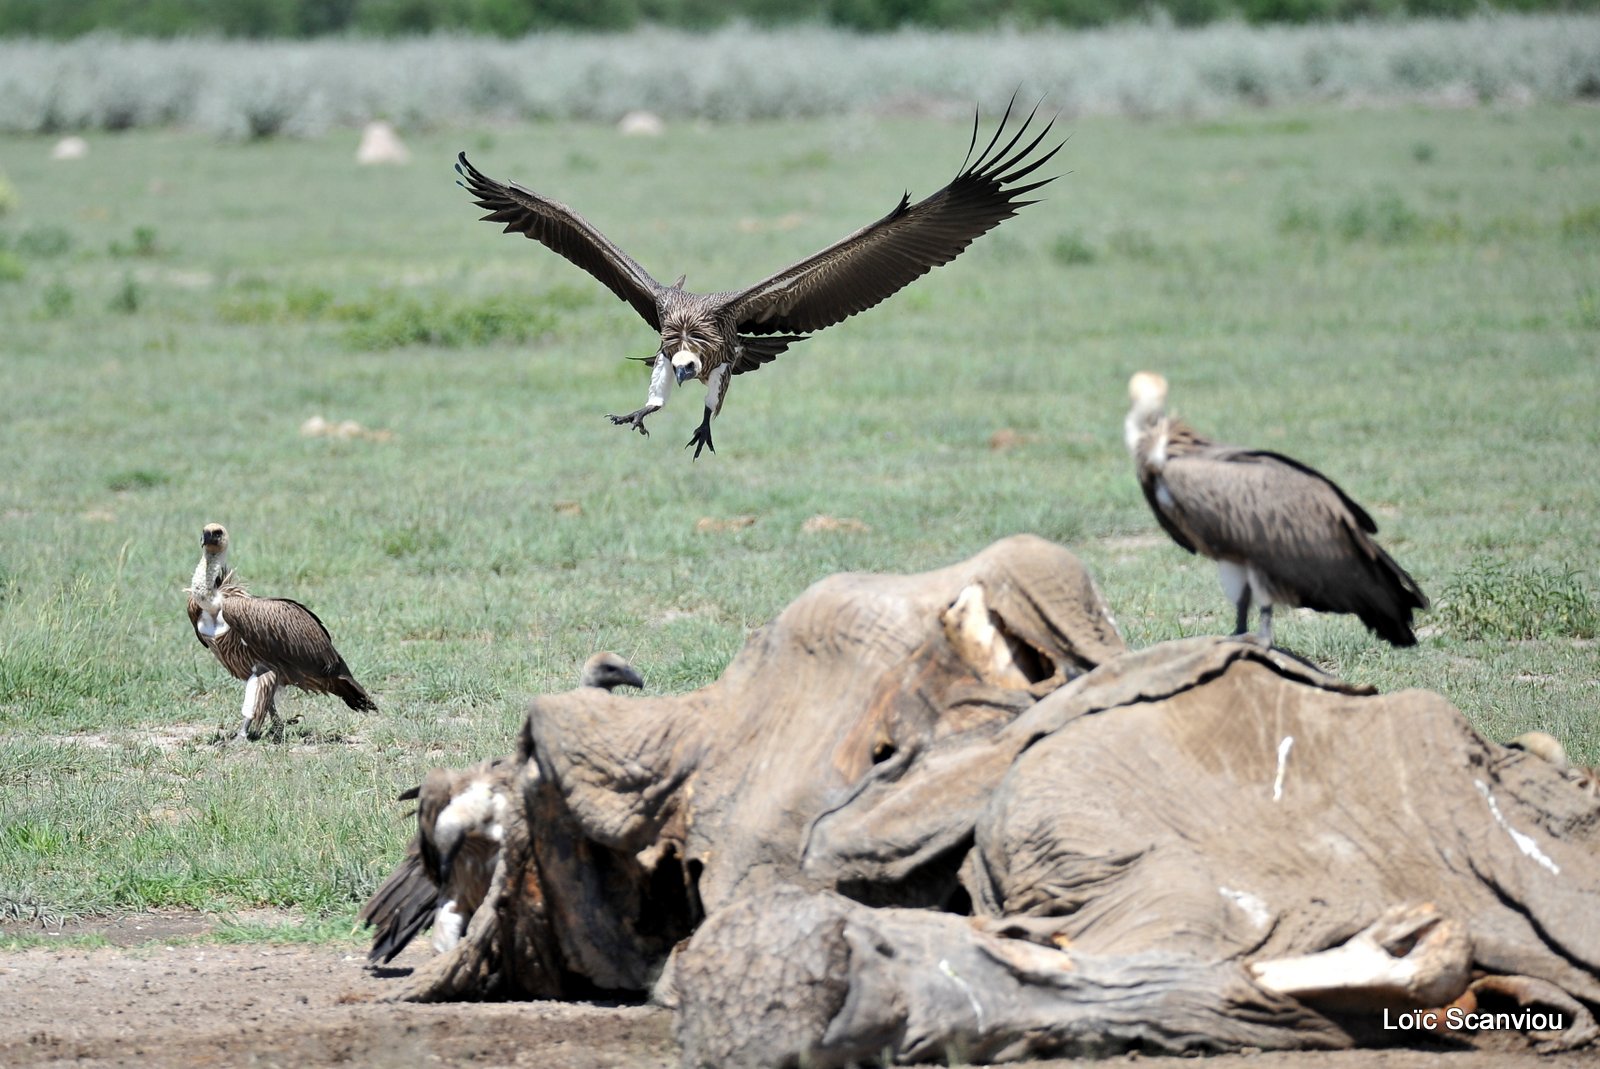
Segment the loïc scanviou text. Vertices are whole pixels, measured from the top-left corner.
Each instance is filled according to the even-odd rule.
[[[1562,1031],[1566,1027],[1563,1013],[1527,1011],[1490,1013],[1469,1010],[1453,1006],[1448,1008],[1400,1012],[1393,1014],[1386,1008],[1382,1011],[1382,1027],[1386,1030],[1414,1030],[1419,1029],[1461,1031],[1495,1030],[1544,1031]]]

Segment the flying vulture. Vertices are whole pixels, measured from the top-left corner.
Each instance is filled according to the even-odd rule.
[[[1428,600],[1413,579],[1372,538],[1378,529],[1369,514],[1329,479],[1307,465],[1277,453],[1216,444],[1166,413],[1167,382],[1158,373],[1138,372],[1128,383],[1132,404],[1123,428],[1143,492],[1162,527],[1184,549],[1217,560],[1222,587],[1237,608],[1236,634],[1246,633],[1252,600],[1259,606],[1261,640],[1272,645],[1272,610],[1276,603],[1355,615],[1376,634],[1397,646],[1413,646],[1412,610],[1428,608]]]
[[[274,735],[281,733],[282,723],[276,709],[276,694],[283,685],[293,685],[312,692],[337,694],[352,709],[372,711],[378,706],[352,674],[320,619],[308,608],[290,599],[253,596],[240,586],[227,560],[229,534],[221,524],[209,523],[202,530],[202,556],[188,588],[188,614],[197,638],[233,676],[246,682],[239,737],[257,738],[269,717]]]
[[[974,240],[1033,201],[1017,199],[1054,179],[1018,184],[1057,153],[1061,144],[1029,159],[1048,134],[1053,120],[1021,147],[1038,107],[1002,145],[1013,109],[1010,105],[989,144],[969,166],[978,131],[977,116],[963,168],[948,185],[913,206],[905,193],[890,214],[750,287],[702,295],[684,290],[685,277],[664,286],[575,210],[514,183],[503,183],[484,176],[460,153],[457,168],[487,220],[534,239],[594,276],[660,333],[646,405],[624,416],[610,415],[611,423],[648,434],[643,420],[666,405],[672,386],[696,378],[708,387],[703,420],[689,441],[697,456],[712,445],[711,422],[724,402],[730,376],[756,370],[813,333],[878,304],[935,267],[950,262]]]
[[[400,793],[400,801],[417,800],[417,830],[401,863],[360,911],[359,920],[376,929],[368,961],[375,966],[393,960],[418,933],[432,925],[434,948],[441,953],[453,946],[487,893],[508,824],[523,819],[521,799],[514,796],[518,767],[516,760],[502,756],[462,769],[437,768],[430,771],[421,785]],[[582,671],[579,685],[612,691],[619,686],[645,687],[642,676],[625,659],[606,650],[590,656]]]

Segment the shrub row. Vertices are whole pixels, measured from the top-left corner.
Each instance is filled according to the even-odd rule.
[[[1193,30],[1151,23],[1103,30],[969,33],[916,30],[867,36],[809,26],[775,30],[743,25],[700,33],[654,27],[617,35],[552,33],[517,40],[439,35],[382,41],[369,39],[251,42],[218,39],[134,40],[97,35],[68,42],[0,39],[0,132],[44,133],[178,124],[239,138],[303,134],[384,117],[406,129],[478,121],[542,119],[614,120],[632,109],[648,108],[670,119],[806,118],[853,111],[947,104],[999,109],[1019,85],[1066,114],[1205,115],[1243,104],[1446,99],[1459,104],[1501,97],[1553,100],[1600,96],[1600,16],[1533,16],[1260,28],[1229,22]]]
[[[0,0],[0,36],[21,34],[65,38],[102,30],[160,38],[201,33],[247,38],[308,37],[345,32],[404,36],[446,30],[512,37],[555,29],[617,31],[648,24],[703,29],[742,20],[766,25],[804,23],[829,24],[857,31],[880,31],[908,27],[975,29],[1006,23],[1019,26],[1098,26],[1146,16],[1151,0],[163,0],[158,4],[143,0]],[[1388,16],[1471,15],[1492,7],[1504,10],[1572,12],[1597,9],[1600,0],[1438,0],[1168,0],[1161,6],[1179,23],[1194,25],[1230,17],[1257,22],[1300,22]]]

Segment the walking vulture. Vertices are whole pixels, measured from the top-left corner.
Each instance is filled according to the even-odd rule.
[[[1167,382],[1158,373],[1138,372],[1128,383],[1132,405],[1125,421],[1125,436],[1145,496],[1162,527],[1184,549],[1217,560],[1223,590],[1237,607],[1236,634],[1245,633],[1252,600],[1259,606],[1261,640],[1272,645],[1272,609],[1278,603],[1357,615],[1377,635],[1398,646],[1413,646],[1412,610],[1428,608],[1428,600],[1413,579],[1372,538],[1378,529],[1369,514],[1319,471],[1279,453],[1216,444],[1166,413]]]
[[[1017,199],[1054,179],[1018,184],[1057,153],[1061,144],[1029,159],[1048,134],[1053,120],[1021,147],[1038,107],[1002,145],[1013,109],[1010,104],[990,143],[969,166],[978,131],[977,116],[963,168],[948,185],[913,206],[905,193],[890,214],[756,284],[738,290],[705,294],[686,292],[682,275],[670,286],[663,285],[575,210],[524,187],[487,178],[460,153],[456,169],[488,220],[537,241],[589,273],[629,305],[660,335],[646,405],[626,415],[608,417],[615,425],[632,427],[647,435],[644,419],[666,405],[672,386],[696,378],[708,387],[703,419],[688,443],[698,455],[712,446],[711,423],[724,402],[730,376],[756,370],[811,334],[878,304],[935,267],[950,262],[974,240],[1033,201]]]
[[[522,819],[522,801],[513,794],[519,766],[514,759],[502,756],[462,769],[438,768],[429,771],[422,785],[410,788],[398,795],[399,801],[417,800],[417,830],[402,861],[360,911],[359,920],[376,930],[368,958],[372,966],[389,962],[421,931],[432,925],[434,950],[444,952],[456,943],[488,890],[508,825]],[[587,659],[579,685],[612,691],[619,686],[645,687],[642,676],[622,656],[603,650]]]
[[[235,678],[246,681],[239,737],[259,738],[264,723],[270,718],[274,735],[280,734],[283,726],[276,709],[276,694],[286,683],[311,692],[336,694],[353,710],[376,711],[376,703],[355,679],[319,618],[307,607],[287,598],[255,597],[239,585],[227,559],[229,536],[222,524],[208,523],[202,530],[202,556],[188,588],[188,614],[197,638]]]

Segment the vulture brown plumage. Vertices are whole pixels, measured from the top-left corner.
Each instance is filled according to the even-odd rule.
[[[375,711],[378,705],[354,677],[320,619],[307,607],[290,599],[253,596],[239,584],[228,562],[229,534],[221,524],[209,523],[202,530],[202,556],[188,588],[188,614],[196,637],[234,677],[246,682],[239,737],[257,738],[269,717],[276,735],[283,727],[276,708],[276,693],[287,684],[312,692],[335,694],[354,710]]]
[[[979,237],[1032,201],[1018,199],[1053,179],[1019,184],[1058,152],[1060,144],[1034,156],[1054,122],[1023,143],[1038,107],[1002,145],[1013,109],[1010,105],[989,144],[969,166],[979,130],[976,115],[966,160],[951,183],[914,205],[906,193],[888,215],[814,254],[754,284],[738,290],[705,294],[684,291],[684,276],[669,286],[661,283],[576,211],[528,188],[487,178],[460,153],[456,168],[488,220],[537,241],[595,277],[660,333],[646,405],[627,415],[609,417],[614,424],[632,427],[647,435],[644,418],[665,406],[672,386],[694,377],[708,386],[703,419],[688,444],[697,456],[712,445],[711,422],[725,399],[729,376],[756,370],[805,337],[878,304],[935,267],[948,263]]]
[[[1236,633],[1245,633],[1252,601],[1260,608],[1260,638],[1272,645],[1272,609],[1277,603],[1356,615],[1376,634],[1397,646],[1414,646],[1413,609],[1426,609],[1429,602],[1415,581],[1373,538],[1378,528],[1368,513],[1325,475],[1298,461],[1278,453],[1216,444],[1166,413],[1167,382],[1158,374],[1140,371],[1128,383],[1132,405],[1125,421],[1125,441],[1135,460],[1140,486],[1161,527],[1184,549],[1216,560],[1223,588],[1236,607]]]

